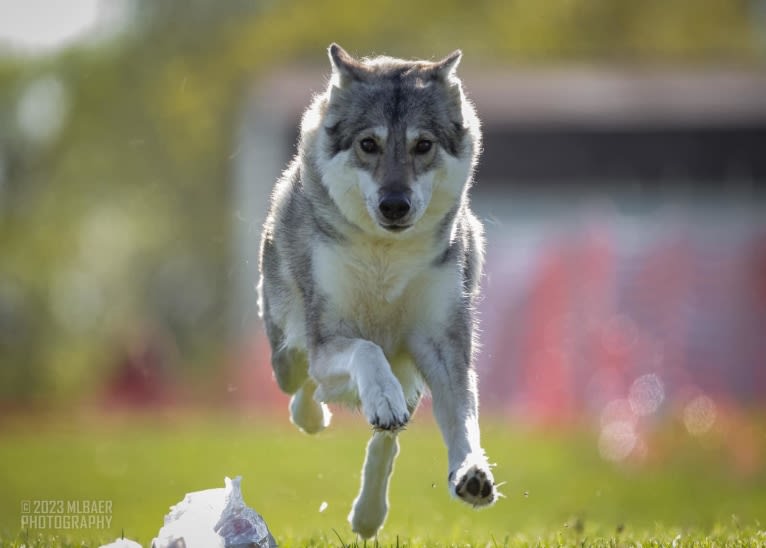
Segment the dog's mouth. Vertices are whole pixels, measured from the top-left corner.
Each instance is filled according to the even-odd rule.
[[[382,224],[381,226],[385,229],[391,232],[402,232],[408,229],[413,225],[410,224],[406,225],[402,225],[390,224],[391,225]]]

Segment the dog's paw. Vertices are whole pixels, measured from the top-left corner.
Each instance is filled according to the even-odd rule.
[[[375,430],[380,431],[395,432],[403,428],[408,422],[410,417],[401,385],[392,374],[390,379],[374,384],[372,388],[361,394],[362,408],[366,418]]]
[[[487,506],[492,504],[497,500],[498,495],[492,474],[488,465],[481,463],[474,463],[472,464],[465,464],[456,471],[451,472],[449,478],[451,488],[454,496],[475,507]]]
[[[332,414],[326,404],[315,400],[312,397],[315,388],[313,383],[306,383],[291,397],[289,406],[291,422],[296,425],[299,429],[308,434],[314,434],[320,432],[330,425]]]
[[[387,507],[385,499],[372,501],[364,500],[360,497],[355,502],[349,515],[348,520],[351,525],[352,531],[366,540],[375,536],[385,520],[387,512]]]

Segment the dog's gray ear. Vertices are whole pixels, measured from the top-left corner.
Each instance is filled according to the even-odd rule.
[[[446,80],[453,75],[461,60],[462,56],[462,51],[458,49],[443,59],[435,63],[434,66],[435,75],[440,78]]]
[[[332,43],[328,49],[329,56],[332,66],[334,75],[338,75],[338,83],[340,87],[343,87],[352,81],[357,80],[362,80],[366,72],[365,67],[336,43]]]

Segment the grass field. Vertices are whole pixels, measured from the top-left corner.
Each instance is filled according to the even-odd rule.
[[[360,417],[344,417],[317,438],[299,434],[281,415],[272,422],[219,415],[215,418],[113,418],[84,421],[16,421],[0,429],[0,546],[94,546],[123,534],[146,545],[161,527],[164,514],[189,491],[222,486],[224,476],[242,475],[245,501],[263,515],[281,546],[354,544],[358,541],[345,520],[356,491],[368,432]],[[656,436],[645,462],[616,465],[600,459],[594,434],[528,431],[489,419],[483,421],[484,446],[496,464],[496,479],[507,482],[502,490],[506,496],[491,508],[477,512],[450,498],[445,485],[446,457],[438,432],[424,411],[401,437],[401,450],[391,487],[391,513],[377,541],[383,545],[471,545],[475,546],[596,545],[700,545],[766,546],[766,474],[762,469],[743,474],[731,468],[724,444],[684,436],[671,428]],[[111,528],[58,531],[21,530],[21,501],[104,499],[112,501]]]

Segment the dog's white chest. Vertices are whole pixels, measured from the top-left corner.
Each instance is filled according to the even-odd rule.
[[[332,317],[357,331],[359,336],[375,340],[384,346],[395,345],[401,334],[409,325],[409,311],[414,303],[415,291],[427,265],[423,252],[401,242],[361,242],[343,246],[319,245],[314,252],[314,268],[320,290],[327,296],[326,304]]]

